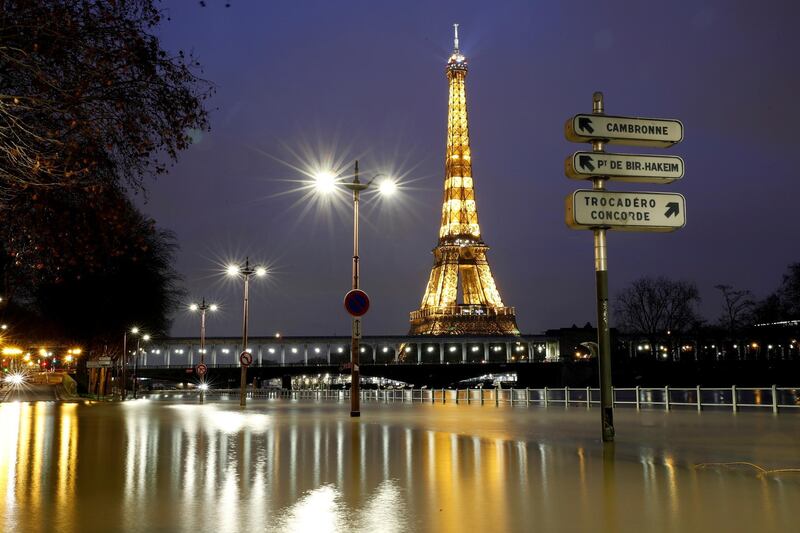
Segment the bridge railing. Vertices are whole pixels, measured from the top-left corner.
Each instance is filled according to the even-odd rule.
[[[774,385],[769,387],[636,387],[612,389],[613,403],[615,407],[629,406],[638,409],[662,409],[668,411],[675,408],[706,409],[731,409],[734,413],[742,408],[769,409],[775,414],[782,410],[800,409],[800,387],[779,387]],[[361,400],[385,403],[429,403],[535,405],[585,406],[589,408],[600,403],[600,391],[596,388],[546,387],[538,388],[490,389],[486,388],[462,389],[361,389]],[[249,398],[263,399],[315,400],[349,401],[351,391],[338,389],[309,390],[255,389],[249,388],[247,394]],[[239,399],[239,389],[209,389],[205,394],[210,399]]]

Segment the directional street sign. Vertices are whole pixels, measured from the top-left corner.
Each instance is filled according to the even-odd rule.
[[[253,359],[251,354],[247,351],[243,351],[240,355],[240,362],[242,366],[246,367],[252,364]]]
[[[674,156],[619,154],[600,152],[586,152],[578,151],[565,160],[565,172],[568,177],[574,179],[589,179],[593,177],[602,176],[614,181],[620,181],[636,183],[655,183],[666,184],[682,178],[684,174],[684,162],[682,158]]]
[[[574,142],[590,142],[596,140],[601,140],[611,144],[664,147],[668,147],[678,143],[683,140],[683,125],[679,120],[612,116],[597,114],[578,114],[568,120],[565,126],[565,135],[568,140]]]
[[[566,224],[574,229],[588,229],[603,228],[615,230],[650,232],[668,232],[681,228],[686,224],[685,199],[681,194],[673,193],[631,192],[614,192],[602,190],[578,190],[566,197]]]

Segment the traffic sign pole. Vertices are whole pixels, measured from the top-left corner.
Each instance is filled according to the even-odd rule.
[[[353,316],[352,321],[353,329],[353,333],[351,337],[351,381],[350,400],[351,408],[350,417],[360,417],[360,372],[359,368],[360,342],[360,335],[356,335],[356,329],[360,334],[360,318]],[[355,173],[353,187],[353,199],[354,213],[352,283],[352,289],[357,291],[360,287],[359,250],[359,194],[361,189],[358,182],[358,160],[355,163]]]
[[[243,352],[247,352],[248,337],[249,303],[249,274],[245,273],[244,278],[243,301],[243,324],[242,347]],[[246,404],[247,372],[247,365],[241,364],[240,379],[240,406],[245,408]]]
[[[594,228],[594,248],[596,280],[598,354],[601,412],[602,436],[603,442],[613,442],[615,433],[613,419],[613,396],[611,366],[611,351],[609,317],[608,278],[606,228]],[[603,96],[602,92],[595,92],[593,96],[593,115],[604,115]],[[601,177],[594,177],[593,182],[593,190],[605,190],[605,179]],[[605,143],[601,140],[592,140],[592,147],[594,153],[603,153]]]
[[[607,230],[647,231],[673,231],[685,225],[685,197],[675,193],[619,192],[606,191],[605,184],[608,180],[655,183],[669,183],[683,177],[685,165],[680,157],[647,155],[605,153],[605,144],[663,147],[669,147],[683,141],[683,124],[677,120],[615,116],[605,115],[603,93],[594,92],[592,114],[578,114],[568,120],[565,126],[565,137],[571,142],[591,142],[592,152],[577,152],[565,161],[565,173],[569,178],[592,180],[593,189],[576,191],[567,198],[566,219],[568,226],[574,229],[591,229],[594,234],[594,251],[596,283],[598,350],[602,434],[603,443],[614,442],[613,403],[608,285]]]

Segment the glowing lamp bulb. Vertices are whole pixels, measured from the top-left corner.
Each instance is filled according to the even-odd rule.
[[[394,195],[397,191],[398,187],[396,183],[393,180],[387,179],[382,181],[379,185],[378,189],[381,195],[386,196],[390,196]]]
[[[261,277],[265,276],[267,273],[267,272],[266,268],[262,267],[258,267],[255,272],[256,276]]]
[[[335,190],[336,184],[336,178],[335,173],[328,171],[317,172],[313,177],[314,183],[314,188],[319,192],[323,194],[330,194]]]
[[[240,269],[239,265],[231,264],[226,267],[226,271],[227,275],[232,276],[236,276],[240,274]]]
[[[195,312],[193,311],[197,311],[199,307],[198,305],[193,303],[193,304],[190,305],[189,310]]]
[[[209,308],[212,311],[217,311],[218,309],[218,305],[216,304],[211,304]]]

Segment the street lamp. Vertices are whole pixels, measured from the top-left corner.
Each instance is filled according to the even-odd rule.
[[[140,341],[144,341],[146,342],[150,340],[150,335],[147,334],[139,335],[139,328],[132,328],[131,333],[137,336],[137,343],[136,352],[134,356],[133,386],[133,391],[134,399],[137,399],[138,387],[138,363],[141,352]]]
[[[121,360],[122,360],[122,388],[121,397],[123,401],[126,400],[127,390],[127,367],[128,363],[127,340],[127,336],[129,332],[134,335],[138,335],[139,331],[139,327],[133,327],[129,330],[125,330],[123,337],[123,352]]]
[[[251,276],[264,277],[267,273],[266,267],[260,266],[253,266],[249,264],[249,258],[247,258],[244,265],[231,264],[226,269],[227,274],[232,277],[240,277],[244,280],[243,297],[243,323],[242,346],[242,353],[247,352],[248,334],[249,304],[249,280]],[[244,407],[246,404],[246,379],[247,365],[242,364],[240,355],[241,376],[240,383],[240,406]]]
[[[380,174],[376,174],[366,183],[360,182],[358,161],[356,159],[354,167],[354,177],[352,182],[345,182],[341,184],[353,193],[353,251],[352,274],[352,290],[360,289],[359,244],[359,209],[360,193],[368,188]],[[359,353],[360,328],[355,323],[361,318],[353,317],[352,322],[351,351],[351,417],[360,417],[360,386]],[[325,194],[333,192],[337,182],[335,176],[331,172],[326,172],[315,175],[315,186],[318,192]],[[397,189],[396,183],[390,179],[385,179],[378,185],[378,192],[383,195],[389,196],[395,193]]]
[[[217,311],[218,307],[216,304],[208,304],[203,297],[200,304],[194,303],[190,305],[189,309],[194,312],[200,311],[200,364],[206,366],[204,365],[205,345],[205,331],[206,327],[205,323],[207,311]],[[200,376],[201,384],[200,390],[201,390],[200,398],[201,404],[204,399],[205,370],[204,373]]]

